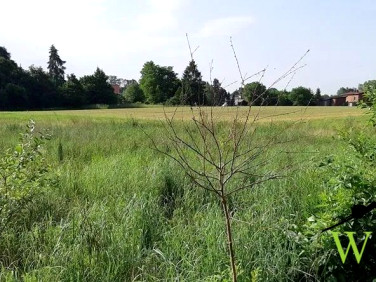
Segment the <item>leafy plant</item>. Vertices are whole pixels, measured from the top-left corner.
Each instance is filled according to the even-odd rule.
[[[364,93],[365,91],[364,98],[365,98],[363,102],[360,106],[364,108],[369,108],[371,116],[370,121],[375,128],[376,126],[376,88],[374,84],[368,84],[364,85]]]
[[[32,203],[35,198],[49,182],[47,175],[49,168],[43,156],[43,151],[42,147],[45,141],[49,139],[50,135],[41,133],[35,134],[35,122],[31,120],[27,126],[26,132],[21,135],[20,143],[12,149],[7,150],[5,154],[0,159],[0,235],[7,227],[17,225],[28,211],[28,206]]]
[[[368,211],[360,216],[356,214],[361,210],[375,205],[376,198],[376,141],[375,137],[376,119],[376,90],[372,87],[366,89],[366,102],[360,106],[370,108],[372,128],[356,128],[352,127],[341,133],[340,137],[347,145],[345,149],[347,158],[340,160],[330,156],[320,164],[324,176],[325,190],[321,195],[320,204],[316,209],[315,215],[310,217],[307,224],[303,228],[303,233],[300,242],[307,254],[317,254],[313,260],[318,275],[325,279],[371,281],[376,277],[376,260],[375,256],[376,250],[376,244],[375,240],[368,241],[366,249],[362,259],[362,263],[357,263],[353,255],[349,254],[346,262],[342,263],[331,232],[320,233],[325,228],[331,226],[341,233],[351,231],[356,233],[357,243],[361,245],[364,239],[364,232],[374,230],[376,225],[376,214]],[[344,235],[339,238],[343,246],[347,246],[348,238]]]

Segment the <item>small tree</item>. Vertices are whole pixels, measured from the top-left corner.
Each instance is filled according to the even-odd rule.
[[[49,168],[43,155],[42,144],[51,137],[47,134],[40,134],[38,137],[35,132],[35,123],[31,120],[27,127],[27,131],[22,136],[19,144],[11,150],[7,150],[4,154],[0,156],[0,237],[7,228],[16,228],[25,224],[22,220],[27,216],[28,212],[35,203],[32,203],[43,190],[43,188],[49,186],[51,183],[48,177]]]
[[[232,226],[232,216],[230,212],[230,205],[231,197],[237,193],[254,187],[266,181],[279,178],[279,174],[265,168],[273,159],[265,157],[271,148],[283,141],[279,139],[281,131],[275,130],[273,135],[265,142],[257,142],[257,128],[256,123],[259,118],[258,112],[254,114],[250,105],[244,116],[240,116],[237,110],[232,122],[223,128],[221,122],[217,120],[213,107],[205,108],[199,106],[191,109],[192,118],[190,124],[184,123],[177,123],[175,116],[177,109],[170,116],[165,112],[164,131],[161,142],[149,136],[155,150],[163,154],[177,162],[188,177],[196,186],[214,194],[220,201],[223,213],[227,238],[228,253],[233,282],[237,282],[236,262]],[[192,61],[186,71],[186,81],[183,75],[183,88],[189,86],[187,77],[192,77],[192,74],[198,74],[191,50]],[[273,85],[285,77],[296,72],[296,66],[304,57],[308,51],[292,67],[272,84]],[[231,43],[239,71],[243,88],[245,80],[241,72],[234,48]],[[178,129],[183,127],[183,131]],[[286,131],[285,127],[282,132]]]

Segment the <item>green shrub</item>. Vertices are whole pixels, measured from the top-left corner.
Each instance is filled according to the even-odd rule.
[[[38,205],[38,199],[40,199],[46,187],[50,185],[52,178],[49,178],[49,167],[45,160],[42,148],[45,140],[49,139],[49,135],[35,133],[35,124],[31,120],[27,126],[26,132],[22,134],[20,143],[13,148],[6,151],[4,155],[0,157],[0,235],[2,239],[0,242],[0,263],[4,266],[16,266],[21,263],[19,259],[22,253],[21,240],[24,231],[32,229],[36,219],[42,217],[41,212],[37,209],[42,205]]]
[[[375,230],[376,222],[376,212],[369,212],[360,217],[356,215],[356,209],[370,207],[376,203],[376,140],[375,136],[376,122],[376,89],[366,89],[365,97],[368,104],[361,105],[369,107],[371,115],[370,121],[373,127],[352,126],[341,134],[340,142],[344,141],[347,145],[344,152],[345,157],[341,159],[331,156],[320,164],[324,178],[325,189],[320,198],[320,204],[316,208],[314,215],[309,218],[307,224],[299,231],[293,232],[295,238],[303,248],[303,259],[311,261],[311,272],[314,268],[317,275],[325,280],[338,281],[374,281],[376,277],[376,241],[373,233],[369,238],[360,263],[357,262],[351,249],[344,264],[341,259],[331,231],[321,233],[322,230],[340,222],[344,223],[331,230],[339,231],[339,239],[343,247],[347,248],[350,239],[343,233],[349,231],[354,232],[358,250],[362,248],[365,238],[365,232]]]

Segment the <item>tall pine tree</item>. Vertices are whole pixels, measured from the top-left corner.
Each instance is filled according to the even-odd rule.
[[[54,82],[55,86],[59,86],[63,84],[65,80],[64,77],[66,67],[63,65],[67,62],[62,60],[58,54],[58,50],[57,50],[54,45],[51,45],[49,53],[48,70],[49,75],[53,82]]]
[[[199,105],[203,105],[207,102],[205,101],[204,86],[205,86],[202,80],[202,76],[200,71],[198,71],[197,66],[194,60],[192,60],[184,71],[182,79],[182,104],[188,104],[192,105],[196,104]]]

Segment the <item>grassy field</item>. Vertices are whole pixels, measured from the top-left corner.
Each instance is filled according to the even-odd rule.
[[[36,120],[54,120],[58,121],[62,119],[86,118],[91,120],[100,119],[118,119],[122,120],[131,118],[138,119],[157,120],[164,119],[165,115],[171,116],[176,110],[176,119],[188,120],[192,118],[192,110],[188,107],[166,107],[166,108],[154,106],[153,107],[139,108],[113,109],[83,110],[42,111],[18,112],[1,112],[0,116],[2,120],[7,119],[16,120],[25,120],[32,118]],[[271,107],[253,107],[252,112],[253,117],[257,115],[260,120],[264,122],[277,121],[303,120],[322,119],[334,119],[350,117],[355,117],[363,115],[364,110],[359,109],[355,107]],[[243,117],[248,110],[248,107],[218,107],[213,109],[214,115],[223,120],[232,120],[237,113]],[[197,113],[197,109],[193,108],[193,113]],[[209,110],[207,107],[202,109]]]
[[[164,108],[159,107],[148,108],[97,110],[19,112],[0,112],[0,152],[14,146],[29,119],[35,119],[38,130],[49,129],[52,139],[46,143],[46,158],[52,169],[55,183],[33,202],[33,209],[27,213],[27,220],[17,232],[5,231],[0,242],[0,281],[222,281],[230,277],[225,239],[225,230],[220,205],[212,196],[194,186],[174,162],[151,149],[151,142],[144,132],[155,138],[163,138]],[[343,141],[334,138],[340,130],[365,120],[364,110],[347,107],[267,107],[259,109],[255,107],[252,112],[258,113],[263,123],[259,125],[258,142],[263,142],[277,130],[281,130],[280,138],[290,141],[270,150],[264,157],[274,159],[269,169],[274,170],[289,162],[292,167],[281,180],[270,181],[251,190],[235,195],[231,204],[237,209],[234,218],[234,238],[240,281],[290,281],[314,279],[317,274],[310,257],[303,253],[300,247],[290,236],[288,231],[305,223],[318,203],[324,180],[323,172],[317,166],[327,156],[332,154],[341,159],[345,154]],[[237,108],[214,108],[214,114],[218,120],[231,121]],[[177,108],[177,119],[189,120],[192,116],[190,107]],[[166,207],[166,197],[173,197],[173,204]],[[246,108],[239,108],[240,114],[244,115]],[[165,108],[170,115],[174,108]],[[281,122],[271,124],[270,119]]]

